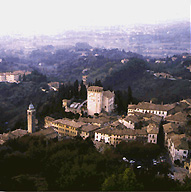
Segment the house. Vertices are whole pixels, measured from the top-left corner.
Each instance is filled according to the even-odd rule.
[[[27,130],[17,129],[16,130],[6,133],[0,134],[0,144],[2,144],[9,140],[19,138],[17,137],[21,137],[27,134],[28,134]]]
[[[188,120],[188,114],[184,112],[177,112],[177,113],[169,115],[170,116],[167,116],[165,120],[169,122],[172,122],[178,125],[183,126],[187,124]]]
[[[79,117],[79,118],[78,120],[82,122],[87,123],[101,127],[106,126],[113,122],[117,120],[117,117],[110,116],[102,114],[101,114],[97,117],[89,118],[83,117]]]
[[[81,128],[80,135],[83,139],[86,139],[88,137],[93,137],[94,135],[95,130],[99,129],[99,126],[94,125],[90,124],[85,124],[87,125],[83,125]]]
[[[124,125],[117,121],[112,124],[100,129],[96,130],[95,133],[95,141],[98,141],[110,144],[115,146],[121,142],[123,140],[128,141],[135,140],[144,142],[147,141],[147,134],[146,130],[141,130],[139,129],[135,130],[126,128]]]
[[[59,119],[52,122],[52,126],[58,130],[58,134],[62,135],[63,136],[69,136],[74,137],[80,134],[80,128],[84,125],[86,124],[82,122],[79,122],[65,118],[63,119]]]
[[[141,102],[136,105],[134,104],[133,106],[132,104],[128,106],[128,113],[138,112],[141,113],[151,113],[162,117],[165,118],[175,106],[175,104],[165,104],[167,105],[160,104],[162,105],[158,104],[155,104],[151,102],[150,103],[148,102]]]
[[[53,139],[58,138],[58,134],[56,130],[54,128],[50,127],[49,128],[41,130],[37,132],[31,134],[31,136],[43,136],[47,139]]]
[[[136,125],[139,121],[138,117],[134,114],[130,114],[128,115],[123,119],[119,119],[119,122],[126,126],[127,128],[134,129]]]
[[[52,82],[48,83],[48,85],[50,90],[58,91],[59,89],[59,85],[60,87],[59,82]]]
[[[178,127],[180,126],[174,123],[170,122],[171,123],[164,124],[163,127],[164,132],[165,136],[165,143],[167,144],[168,135],[172,133],[178,133]]]
[[[112,92],[108,90],[109,91],[104,91],[103,94],[103,102],[102,107],[104,110],[105,111],[109,113],[113,111],[114,107],[114,98],[115,96],[114,91]]]
[[[44,128],[47,128],[53,126],[53,122],[55,119],[51,117],[47,116],[46,116],[44,120],[45,124],[44,123]]]
[[[147,126],[148,139],[148,143],[152,143],[157,144],[157,136],[159,131],[159,127],[154,123],[152,123]]]
[[[178,161],[183,162],[187,159],[188,155],[189,149],[188,143],[186,139],[186,135],[184,134],[175,134],[173,133],[169,135],[167,140],[169,152],[172,160],[174,162],[176,160],[180,160]]]

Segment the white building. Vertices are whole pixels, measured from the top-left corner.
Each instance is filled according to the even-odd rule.
[[[95,115],[93,114],[97,113],[99,114],[102,110],[102,109],[106,111],[107,112],[111,112],[114,108],[114,92],[108,91],[103,91],[103,87],[95,86],[90,86],[87,90],[87,105],[88,115]]]
[[[148,143],[152,143],[157,144],[157,137],[159,130],[159,128],[155,125],[157,124],[152,123],[147,126],[148,139]]]
[[[136,125],[139,121],[137,117],[133,114],[129,114],[123,119],[119,119],[119,122],[126,126],[127,128],[134,129]]]
[[[0,73],[0,82],[5,82],[6,81],[6,77],[5,73]]]
[[[141,102],[136,105],[129,105],[128,108],[128,113],[136,112],[145,113],[151,113],[165,118],[169,113],[175,106],[175,104],[165,104],[167,105],[160,104],[162,105],[151,103],[153,102],[148,103],[150,102]]]
[[[114,108],[114,96],[115,98],[114,92],[112,92],[108,90],[109,91],[104,91],[103,94],[103,101],[102,108],[107,112],[111,112]]]
[[[10,83],[18,82],[19,80],[19,75],[10,73],[9,75],[7,72],[6,77],[6,81]]]
[[[95,141],[98,141],[110,144],[115,146],[121,142],[122,140],[129,141],[135,140],[140,141],[147,142],[147,134],[146,130],[142,129],[139,129],[135,130],[126,128],[126,127],[119,122],[114,122],[113,125],[110,125],[103,128],[99,129],[95,131]]]
[[[168,140],[167,140],[169,152],[171,156],[173,163],[176,160],[180,160],[180,162],[181,162],[185,161],[188,156],[189,147],[188,145],[188,141],[187,143],[185,134],[180,134],[180,135],[172,133],[168,138]]]

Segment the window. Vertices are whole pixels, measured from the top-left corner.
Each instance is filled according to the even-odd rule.
[[[151,137],[154,138],[154,135]]]
[[[183,156],[183,159],[186,159],[186,156]]]
[[[155,144],[155,139],[154,142]]]
[[[185,154],[186,154],[186,151],[182,152]]]

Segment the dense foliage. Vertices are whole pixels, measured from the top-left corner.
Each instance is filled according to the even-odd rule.
[[[143,148],[141,143],[122,143],[115,148],[109,147],[102,153],[98,152],[89,138],[85,140],[78,137],[61,141],[51,140],[47,140],[43,137],[31,136],[27,135],[23,137],[15,140],[9,140],[7,143],[0,147],[0,168],[1,172],[0,179],[0,190],[31,190],[44,190],[54,191],[65,190],[69,191],[84,190],[92,191],[97,190],[149,190],[153,191],[158,190],[191,190],[190,179],[186,177],[184,185],[170,179],[166,176],[169,170],[168,164],[161,164],[156,167],[150,166],[148,170],[146,169],[139,170],[135,167],[123,161],[122,160],[123,155],[128,155],[125,157],[130,158],[130,155],[135,154],[131,157],[142,158],[143,155],[147,160],[151,160],[159,155],[160,151],[156,144],[146,144],[145,149]],[[160,175],[157,174],[160,170]]]

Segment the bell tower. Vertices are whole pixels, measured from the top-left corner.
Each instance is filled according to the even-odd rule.
[[[27,117],[28,129],[28,133],[34,133],[35,131],[35,119],[36,111],[32,103],[29,105],[29,107],[27,111]]]

